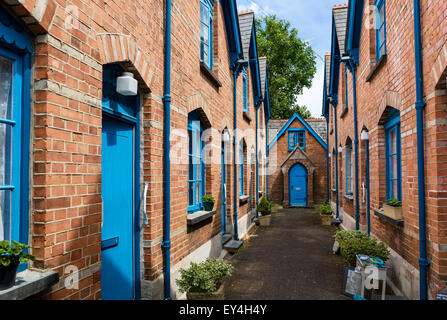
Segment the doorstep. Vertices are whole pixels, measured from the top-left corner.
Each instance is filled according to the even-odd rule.
[[[45,290],[58,283],[59,279],[59,274],[54,271],[50,271],[42,273],[37,271],[26,270],[17,274],[15,285],[9,289],[0,291],[0,300],[23,300],[34,295],[39,293]]]
[[[232,238],[232,235],[230,234],[226,234],[222,236],[222,245],[224,245],[229,242]]]
[[[239,249],[243,244],[243,242],[241,241],[232,240],[227,244],[224,247],[228,252],[233,253],[237,252]]]

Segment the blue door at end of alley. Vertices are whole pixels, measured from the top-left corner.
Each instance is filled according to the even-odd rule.
[[[295,206],[307,206],[308,201],[307,196],[307,191],[308,187],[307,180],[307,171],[305,167],[300,164],[296,164],[291,168],[289,173],[290,201],[290,205]]]
[[[102,257],[101,276],[102,300],[130,300],[134,298],[133,259],[133,233],[134,173],[134,129],[132,125],[114,118],[104,115],[103,120],[102,143],[102,187],[103,209],[102,244]]]

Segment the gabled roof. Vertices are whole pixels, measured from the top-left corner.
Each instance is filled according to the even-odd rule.
[[[281,168],[285,166],[285,165],[292,157],[292,156],[296,154],[297,152],[302,154],[310,163],[314,168],[316,167],[315,163],[314,163],[304,150],[303,151],[299,145],[298,144],[295,148],[288,156],[283,162],[280,166]]]
[[[243,59],[243,53],[241,37],[238,15],[237,6],[236,0],[221,0],[220,2],[223,10],[226,30],[227,36],[230,52],[230,67],[233,68],[238,60]]]
[[[266,85],[267,77],[266,79],[267,63],[267,58],[265,57],[260,57],[259,60],[260,75],[261,85],[261,89],[263,96],[265,95]]]
[[[254,27],[254,14],[253,10],[248,12],[240,13],[239,16],[239,20],[241,37],[243,52],[245,60],[249,60],[249,52],[251,40],[253,25]]]
[[[341,54],[343,55],[345,52],[346,33],[347,29],[348,17],[348,6],[346,5],[340,5],[342,6],[337,6],[333,7],[333,13],[335,26],[337,34],[337,37]]]
[[[348,11],[347,32],[346,47],[346,51],[354,60],[357,65],[359,64],[359,50],[362,27],[363,16],[364,0],[349,0]]]
[[[296,120],[300,121],[305,128],[326,150],[328,149],[327,145],[323,140],[307,122],[297,113],[295,113],[292,117],[284,126],[279,132],[275,138],[270,144],[268,147],[268,151],[269,150],[274,146],[281,136],[285,134],[287,130],[294,121]]]
[[[329,115],[329,103],[328,99],[329,93],[330,84],[331,64],[331,55],[330,53],[326,53],[325,57],[324,74],[324,84],[323,89],[324,87],[323,98],[323,115],[328,121]]]
[[[269,92],[268,80],[267,65],[267,58],[265,57],[260,57],[259,60],[260,69],[261,87],[262,93],[264,100],[264,108],[266,124],[268,122],[271,117],[270,103]]]
[[[239,18],[240,30],[243,55],[243,59],[249,62],[251,70],[252,79],[253,87],[254,91],[255,103],[258,107],[261,106],[257,103],[262,100],[264,94],[261,89],[261,80],[257,47],[256,29],[254,11],[249,11],[251,12],[240,13]]]

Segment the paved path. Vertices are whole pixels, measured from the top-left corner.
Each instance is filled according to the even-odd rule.
[[[234,275],[225,282],[225,299],[230,300],[342,300],[348,298],[341,294],[344,268],[343,257],[332,255],[333,236],[336,231],[334,227],[326,227],[321,225],[319,216],[314,209],[282,209],[272,216],[272,226],[268,228],[258,228],[253,236],[244,245],[241,251],[231,258],[231,262],[235,267]]]

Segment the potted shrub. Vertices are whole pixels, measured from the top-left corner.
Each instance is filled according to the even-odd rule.
[[[215,202],[215,199],[210,195],[206,195],[202,197],[202,201],[204,206],[204,210],[209,212],[213,210]]]
[[[19,264],[29,261],[34,261],[34,256],[33,256],[23,251],[31,247],[28,246],[15,241],[0,241],[0,290],[5,290],[12,287],[14,285]]]
[[[320,214],[323,226],[324,225],[331,225],[333,216],[333,213],[332,208],[329,202],[324,202],[320,207]]]
[[[175,281],[179,287],[180,292],[187,294],[187,300],[224,300],[224,287],[223,283],[224,279],[232,274],[234,267],[218,259],[208,259],[201,263],[191,263],[189,269],[180,269],[181,278]]]
[[[257,208],[257,212],[259,213],[259,222],[260,226],[265,227],[270,226],[271,222],[272,204],[264,197],[262,197],[260,202]]]
[[[348,230],[344,230],[336,233],[335,238],[339,244],[341,251],[342,256],[347,264],[352,267],[356,266],[356,256],[360,254],[370,256],[377,257],[381,259],[385,262],[389,259],[390,251],[386,243],[370,237],[365,233],[360,231]]]
[[[395,199],[389,199],[386,204],[383,205],[384,215],[394,220],[402,220],[403,216],[402,215],[402,202]]]

